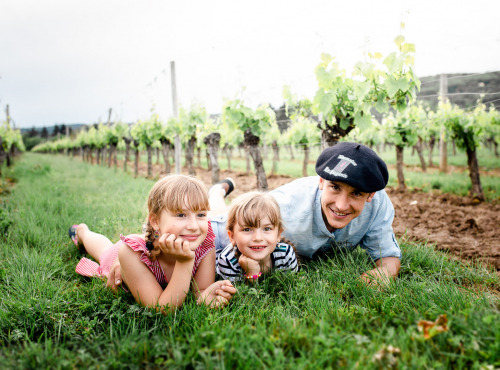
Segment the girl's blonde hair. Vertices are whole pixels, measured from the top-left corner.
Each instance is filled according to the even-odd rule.
[[[252,227],[259,227],[261,219],[268,217],[272,225],[282,232],[283,228],[283,223],[281,218],[280,207],[274,198],[269,194],[255,191],[243,194],[233,200],[228,216],[226,227],[226,229],[233,232],[236,223],[243,226]]]
[[[208,196],[208,192],[205,185],[195,177],[179,174],[165,176],[155,183],[150,191],[147,204],[149,213],[145,228],[145,234],[146,242],[154,242],[153,229],[149,221],[152,216],[159,220],[162,211],[165,210],[171,213],[175,213],[182,212],[186,207],[193,212],[206,211],[210,209]],[[151,260],[155,260],[160,251],[159,246],[153,248],[150,254]]]

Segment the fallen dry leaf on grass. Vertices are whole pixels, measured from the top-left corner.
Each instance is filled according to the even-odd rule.
[[[423,332],[425,340],[427,340],[439,334],[440,333],[448,331],[448,320],[445,314],[439,316],[434,322],[425,320],[420,320],[417,325],[419,331]]]

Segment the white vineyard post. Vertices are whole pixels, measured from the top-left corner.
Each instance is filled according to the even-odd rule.
[[[440,139],[439,143],[440,155],[440,172],[447,173],[448,166],[447,165],[447,153],[446,130],[444,124],[440,129]],[[440,74],[440,96],[444,104],[447,100],[448,86],[446,74]]]
[[[175,61],[170,61],[171,73],[171,83],[172,95],[173,111],[173,115],[176,119],[178,115],[177,102],[176,80],[175,71]],[[174,146],[175,171],[178,175],[181,171],[181,145],[179,132],[176,132]]]

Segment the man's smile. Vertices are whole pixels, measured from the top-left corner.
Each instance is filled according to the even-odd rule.
[[[351,213],[344,213],[336,211],[335,211],[330,208],[333,213],[337,216],[340,217],[344,217],[349,215]]]

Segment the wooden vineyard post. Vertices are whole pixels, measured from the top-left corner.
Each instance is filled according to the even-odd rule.
[[[173,113],[174,117],[178,117],[177,100],[176,82],[175,67],[175,61],[170,61],[171,73],[171,85],[172,93]],[[175,171],[178,175],[181,171],[181,147],[180,136],[178,132],[175,134],[174,149]]]
[[[446,173],[447,171],[447,150],[446,135],[446,131],[444,127],[441,127],[440,136],[439,146],[440,154],[440,171]],[[447,92],[447,79],[445,74],[441,74],[440,81],[440,95],[442,99],[443,104],[447,98],[446,96]]]

